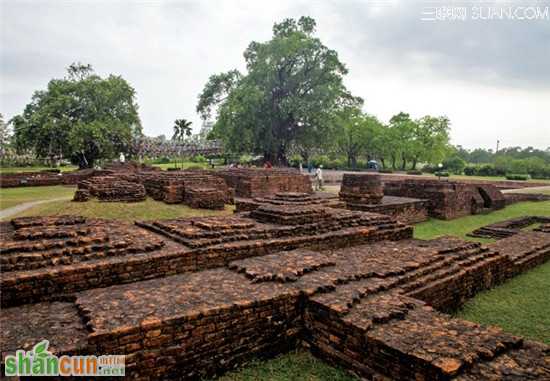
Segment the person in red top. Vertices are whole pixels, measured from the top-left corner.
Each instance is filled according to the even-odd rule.
[[[272,168],[272,165],[270,161],[266,161],[264,165],[264,169],[265,168],[269,169]]]

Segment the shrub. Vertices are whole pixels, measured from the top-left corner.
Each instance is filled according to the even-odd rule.
[[[195,155],[195,156],[191,158],[191,161],[195,163],[203,163],[207,162],[207,160],[204,156],[199,154],[200,155]]]
[[[244,154],[240,156],[238,162],[241,164],[250,164],[254,159],[251,155],[245,154]]]
[[[478,169],[476,166],[468,166],[464,168],[464,174],[468,176],[473,176],[477,175]]]
[[[445,171],[438,171],[434,173],[435,176],[440,177],[448,177],[450,176],[449,172]]]
[[[411,175],[422,175],[422,171],[418,170],[410,170],[406,172],[408,173],[406,174]]]
[[[393,173],[393,170],[391,169],[381,169],[380,168],[379,173]]]
[[[445,159],[442,164],[444,169],[456,174],[461,174],[466,165],[466,162],[461,158],[457,156],[452,156],[452,157]]]
[[[330,161],[330,160],[327,155],[316,155],[311,158],[311,163],[314,167],[318,167],[319,165],[323,165],[324,168],[328,168]]]
[[[528,181],[530,177],[528,174],[507,174],[506,177],[507,180]]]
[[[203,170],[204,168],[200,166],[196,165],[192,165],[194,166],[190,166],[186,169],[189,170]]]
[[[295,167],[299,167],[299,165],[302,161],[302,166],[303,164],[304,166],[302,156],[298,154],[295,154],[290,157],[289,162],[290,166]]]
[[[168,157],[162,157],[153,161],[154,164],[167,164],[171,162],[171,159]]]

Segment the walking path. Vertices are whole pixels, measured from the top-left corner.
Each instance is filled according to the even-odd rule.
[[[550,192],[550,185],[548,186],[532,187],[520,189],[512,189],[504,190],[501,192],[506,193],[535,193]]]
[[[51,202],[69,200],[73,197],[65,196],[67,197],[52,198],[50,199],[34,201],[22,203],[12,207],[4,209],[5,210],[0,210],[0,220],[2,220],[20,213],[37,205]]]

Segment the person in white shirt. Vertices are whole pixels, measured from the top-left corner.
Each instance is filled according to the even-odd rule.
[[[315,185],[315,190],[323,190],[323,179],[322,170],[323,166],[321,165],[320,164],[315,173],[316,184]]]

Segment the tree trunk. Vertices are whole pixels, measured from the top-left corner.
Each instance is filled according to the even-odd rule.
[[[413,160],[412,165],[412,170],[416,170],[417,163],[417,159],[416,156]]]
[[[382,158],[381,156],[380,161],[382,165],[382,169],[383,167],[385,170],[386,166],[385,161],[383,157]]]
[[[286,155],[286,147],[283,145],[285,144],[280,144],[277,152],[276,163],[279,166],[283,166],[288,167],[288,161]]]
[[[396,168],[396,157],[397,156],[393,155],[391,157],[391,165],[393,170],[397,169]]]
[[[356,170],[357,166],[357,160],[355,155],[352,155],[351,158],[351,166],[353,170]]]
[[[406,158],[404,157],[402,157],[402,161],[401,170],[405,170],[406,168]]]

